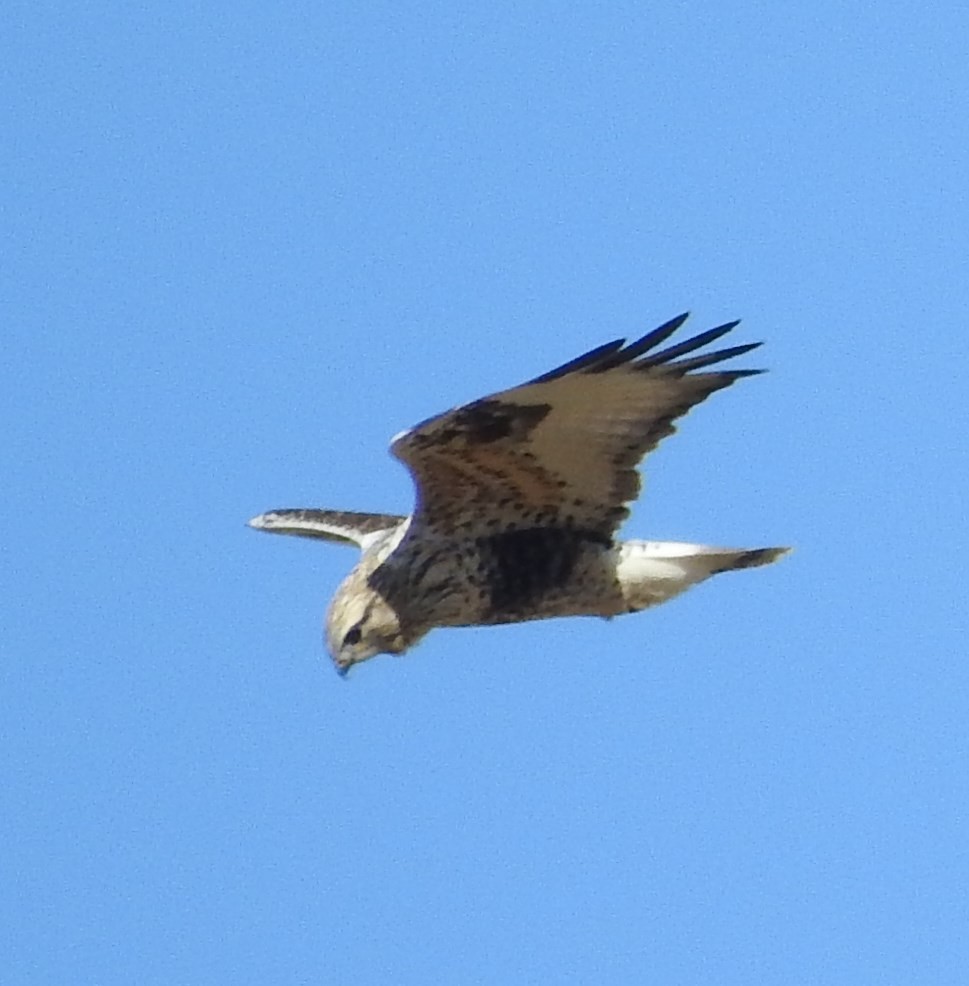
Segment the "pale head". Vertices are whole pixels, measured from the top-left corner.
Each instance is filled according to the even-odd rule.
[[[328,649],[338,672],[344,676],[353,665],[367,660],[381,653],[402,654],[417,638],[404,634],[399,616],[386,600],[368,584],[367,572],[357,569],[341,584],[333,598],[326,618],[326,636]]]

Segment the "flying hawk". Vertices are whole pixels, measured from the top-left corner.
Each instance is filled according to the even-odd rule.
[[[363,555],[334,596],[325,622],[328,648],[339,673],[380,653],[403,654],[435,627],[487,625],[575,615],[613,617],[663,602],[717,573],[769,564],[784,554],[787,548],[731,549],[676,542],[617,540],[616,535],[640,489],[639,460],[675,429],[673,421],[718,390],[763,370],[705,370],[758,347],[756,342],[683,358],[722,337],[739,323],[731,322],[655,352],[687,320],[685,313],[626,346],[625,340],[611,341],[522,385],[445,412],[395,436],[390,451],[409,468],[416,486],[416,504],[410,516],[310,509],[279,509],[255,517],[248,523],[259,530],[357,544]]]

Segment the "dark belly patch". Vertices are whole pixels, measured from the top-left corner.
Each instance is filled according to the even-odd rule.
[[[477,539],[476,546],[480,552],[481,566],[492,615],[508,613],[526,615],[528,611],[553,591],[567,588],[572,578],[579,558],[594,542],[608,547],[608,540],[589,532],[534,528],[507,532]]]

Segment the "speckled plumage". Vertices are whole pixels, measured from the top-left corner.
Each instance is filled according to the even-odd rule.
[[[276,510],[255,518],[249,524],[262,530],[355,543],[362,549],[361,561],[336,591],[327,616],[327,644],[340,673],[378,653],[403,653],[434,627],[494,624],[573,615],[615,616],[661,602],[717,572],[768,564],[787,549],[725,549],[669,542],[615,541],[615,535],[640,487],[637,462],[675,429],[673,421],[715,391],[759,370],[697,371],[752,350],[759,344],[742,345],[681,359],[729,332],[737,323],[728,323],[661,351],[654,352],[686,320],[684,314],[627,346],[623,340],[606,344],[523,385],[445,412],[394,438],[390,449],[413,473],[418,499],[411,516],[318,510]]]

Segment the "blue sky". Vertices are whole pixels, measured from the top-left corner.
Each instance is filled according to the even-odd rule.
[[[737,3],[659,4],[16,4],[7,12],[2,217],[0,408],[4,426],[2,765],[4,800],[0,895],[4,983],[282,983],[964,983],[969,975],[969,664],[966,653],[966,399],[969,227],[964,4]],[[736,342],[767,340],[745,363],[772,370],[712,398],[648,461],[646,495],[625,529],[632,536],[797,548],[780,566],[716,579],[667,606],[636,617],[436,632],[404,659],[377,659],[340,682],[323,654],[320,626],[327,599],[355,558],[349,549],[254,534],[243,521],[270,507],[304,505],[406,512],[411,481],[385,449],[393,433],[437,411],[531,377],[605,340],[639,334],[688,307],[696,331],[741,316]]]

